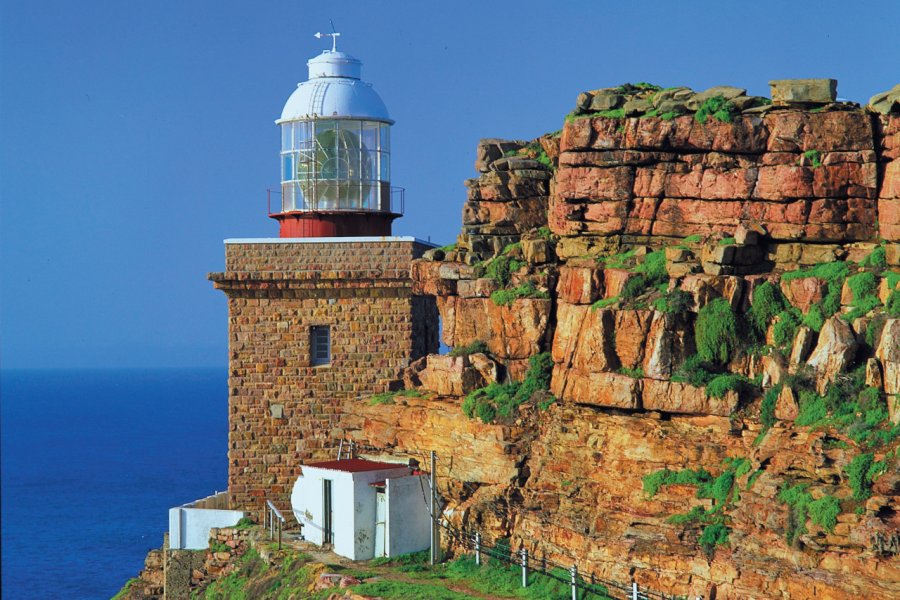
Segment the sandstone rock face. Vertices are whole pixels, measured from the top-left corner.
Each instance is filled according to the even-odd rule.
[[[867,270],[875,274],[880,302],[890,303],[887,269],[900,267],[900,114],[874,114],[832,99],[830,82],[792,83],[773,106],[725,85],[697,93],[684,87],[660,90],[641,84],[584,92],[560,134],[527,141],[484,140],[478,150],[478,178],[469,181],[459,243],[412,262],[412,294],[436,297],[446,345],[460,347],[482,340],[488,352],[462,357],[428,355],[404,370],[404,384],[430,394],[417,398],[398,395],[391,405],[354,404],[335,424],[335,435],[353,438],[369,455],[424,458],[435,448],[448,523],[495,538],[506,537],[548,560],[580,566],[578,571],[680,595],[725,598],[844,598],[900,596],[900,477],[895,475],[898,441],[862,445],[863,425],[803,425],[817,418],[811,385],[824,394],[834,381],[844,389],[857,381],[847,373],[866,363],[866,383],[884,391],[890,421],[900,423],[900,330],[880,306],[854,317],[852,327],[841,316],[861,302],[848,283],[838,314],[815,318],[835,293],[822,277],[783,277],[785,272],[843,260],[852,275]],[[549,386],[489,425],[461,414],[465,394],[493,382],[523,381],[531,358],[550,352]],[[737,346],[721,364],[699,364],[697,347],[714,343],[701,330],[720,326],[723,339],[730,336],[720,298],[734,311]],[[694,469],[707,485],[663,484],[651,498],[644,479],[662,470]],[[795,514],[779,496],[788,486],[798,486],[816,503],[816,517]],[[884,473],[854,491],[851,464],[867,452]],[[754,292],[767,282],[774,286],[771,312],[757,325]],[[728,541],[710,549],[698,544],[713,521],[727,530]],[[697,318],[714,301],[721,323]],[[710,492],[731,485],[723,501]],[[702,517],[670,520],[703,509]],[[889,437],[885,420],[873,426]],[[872,410],[865,417],[883,419],[883,412]],[[866,263],[878,247],[884,256]]]
[[[816,370],[818,376],[816,385],[819,392],[824,393],[828,384],[834,381],[836,376],[845,370],[855,355],[857,348],[856,338],[848,323],[837,317],[832,317],[825,322],[820,332],[818,342],[807,362],[809,366]]]
[[[881,131],[873,129],[871,117],[862,110],[827,110],[816,113],[800,110],[777,110],[762,117],[745,113],[729,123],[711,119],[702,124],[689,114],[669,120],[590,118],[574,119],[563,128],[555,190],[550,198],[549,225],[560,236],[605,236],[630,235],[683,237],[735,231],[744,220],[761,225],[772,240],[845,243],[882,237],[896,241],[898,226],[894,187],[895,161],[888,162],[880,189],[876,153],[896,133],[898,117],[882,117]],[[803,102],[828,102],[827,84],[821,96],[810,84],[796,89]]]
[[[889,319],[884,326],[876,355],[883,368],[883,381],[884,389],[887,394],[894,395],[900,394],[900,319]]]

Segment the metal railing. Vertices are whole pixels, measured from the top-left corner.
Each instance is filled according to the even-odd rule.
[[[278,549],[280,550],[282,546],[282,534],[286,521],[280,510],[267,498],[264,516],[264,526],[269,532],[270,539],[275,539],[276,526],[277,530]]]
[[[361,186],[357,183],[348,183],[346,188],[339,188],[338,201],[310,199],[303,201],[301,206],[297,206],[292,203],[288,206],[285,205],[283,194],[281,189],[267,188],[267,209],[270,216],[281,214],[299,212],[315,212],[336,211],[389,213],[399,215],[403,215],[405,211],[405,188],[385,185],[383,189],[379,189],[379,197],[376,201],[377,206],[373,207],[370,202],[362,201],[363,192]],[[354,187],[359,188],[359,197],[340,199],[341,194],[355,191]]]

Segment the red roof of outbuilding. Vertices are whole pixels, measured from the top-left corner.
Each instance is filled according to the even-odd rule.
[[[317,468],[335,470],[354,473],[390,469],[404,468],[408,465],[401,463],[395,463],[379,462],[353,458],[354,459],[348,459],[328,461],[315,463],[310,463],[304,466]]]

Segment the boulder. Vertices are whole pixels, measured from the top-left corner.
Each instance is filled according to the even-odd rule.
[[[872,96],[867,106],[872,110],[879,113],[884,114],[900,113],[900,83],[889,90]]]
[[[707,396],[703,388],[698,388],[685,383],[669,381],[645,379],[643,387],[642,401],[644,410],[656,410],[668,413],[676,413],[727,416],[731,415],[738,405],[738,393],[729,390],[722,398],[715,398]]]
[[[804,314],[808,312],[811,306],[821,301],[825,296],[827,292],[827,281],[814,277],[805,277],[801,278],[797,278],[786,281],[782,279],[780,286],[782,292],[789,303],[803,312]]]
[[[900,319],[895,318],[887,320],[882,331],[881,338],[876,353],[876,357],[881,363],[883,370],[883,381],[885,394],[894,395],[900,395]]]
[[[836,98],[837,80],[833,79],[788,79],[786,80],[773,80],[769,82],[773,104],[778,105],[805,104],[825,104],[834,102]]]
[[[795,392],[790,387],[783,387],[776,400],[775,413],[776,420],[791,421],[795,420],[799,412],[799,406]]]
[[[817,389],[820,394],[824,394],[829,384],[850,365],[855,355],[857,348],[856,338],[849,324],[838,317],[832,317],[826,320],[819,334],[818,342],[806,364],[817,371]],[[897,336],[895,340],[900,341],[900,320],[896,320],[897,324]]]

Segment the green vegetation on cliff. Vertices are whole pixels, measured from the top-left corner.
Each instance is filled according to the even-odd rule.
[[[498,417],[509,418],[513,416],[520,405],[530,400],[535,393],[548,390],[553,366],[552,358],[548,351],[531,357],[529,361],[529,367],[523,381],[503,383],[495,382],[469,393],[463,401],[461,409],[468,418],[478,417],[483,423],[491,423]],[[544,399],[541,403],[541,407],[546,408],[553,402],[549,399]]]

